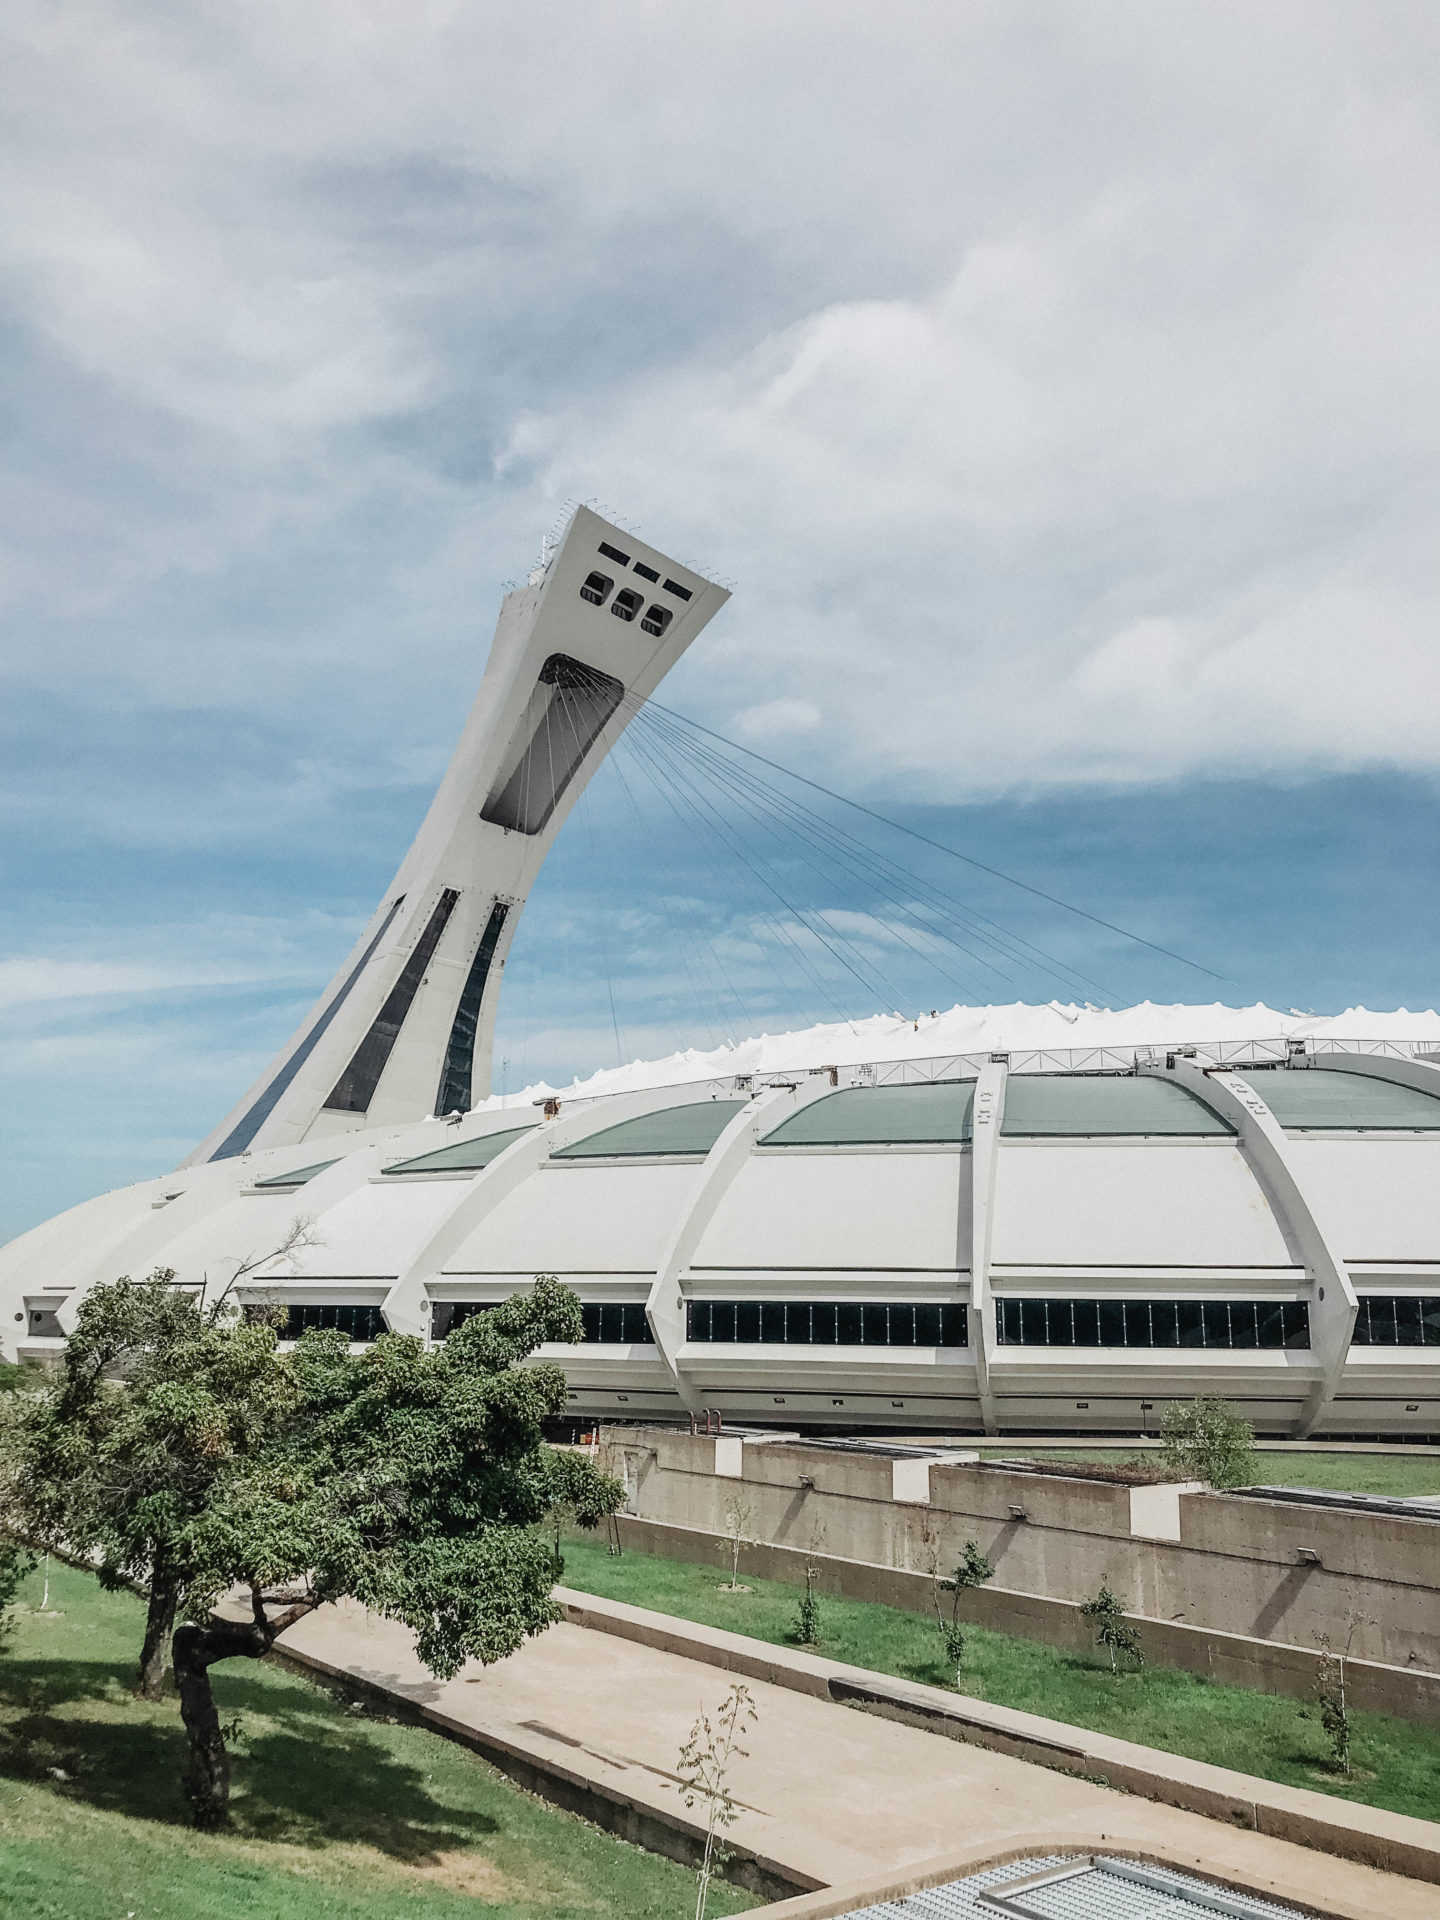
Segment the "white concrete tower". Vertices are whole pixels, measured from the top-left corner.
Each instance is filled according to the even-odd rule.
[[[356,945],[302,1024],[229,1115],[183,1164],[188,1165],[468,1108],[487,1096],[500,975],[523,903],[569,810],[635,711],[726,600],[728,593],[581,507],[544,566],[504,600],[482,683],[455,755],[412,846]]]

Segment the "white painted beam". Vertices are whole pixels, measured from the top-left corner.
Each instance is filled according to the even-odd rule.
[[[1310,1315],[1311,1346],[1321,1374],[1310,1390],[1298,1427],[1298,1438],[1310,1435],[1338,1390],[1349,1353],[1358,1303],[1336,1236],[1326,1228],[1324,1195],[1302,1177],[1284,1131],[1263,1098],[1246,1079],[1228,1072],[1205,1073],[1181,1062],[1173,1068],[1141,1068],[1142,1073],[1171,1080],[1184,1087],[1236,1128],[1240,1147],[1272,1205],[1287,1238],[1305,1268],[1311,1284]]]
[[[988,1436],[998,1432],[991,1372],[998,1341],[990,1279],[996,1179],[1008,1073],[1007,1064],[993,1060],[982,1066],[977,1080],[972,1111],[970,1167],[971,1175],[971,1221],[969,1334],[976,1370],[977,1386],[983,1429]]]

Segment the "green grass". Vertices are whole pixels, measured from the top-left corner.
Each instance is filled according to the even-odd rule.
[[[239,1718],[233,1828],[221,1835],[201,1835],[190,1828],[180,1784],[182,1740],[176,1703],[141,1704],[129,1694],[144,1620],[131,1595],[102,1593],[91,1577],[51,1563],[50,1617],[38,1614],[39,1579],[28,1580],[14,1615],[16,1630],[0,1655],[0,1912],[37,1920],[373,1920],[688,1920],[694,1905],[694,1875],[527,1795],[471,1754],[422,1728],[385,1720],[267,1662],[232,1662],[215,1669],[215,1690],[224,1720]],[[756,1903],[734,1888],[719,1888],[714,1910],[732,1914]]]
[[[1256,1483],[1404,1497],[1440,1494],[1440,1448],[1408,1456],[1400,1455],[1265,1451],[1259,1454]],[[1060,1448],[1017,1446],[995,1450],[987,1448],[983,1457],[1049,1460],[1060,1466],[1065,1459],[1123,1464],[1137,1459],[1146,1464],[1159,1463],[1159,1449],[1091,1448]]]
[[[966,1629],[963,1681],[968,1695],[1262,1777],[1429,1819],[1440,1818],[1440,1731],[1379,1714],[1353,1715],[1352,1763],[1357,1773],[1348,1781],[1328,1771],[1325,1739],[1309,1702],[1217,1684],[1197,1675],[1156,1667],[1116,1680],[1106,1663],[972,1625]],[[792,1644],[800,1589],[740,1573],[751,1591],[733,1594],[721,1590],[728,1575],[718,1556],[714,1568],[627,1551],[612,1558],[603,1544],[581,1536],[566,1541],[564,1582],[574,1588],[780,1644]],[[840,1661],[933,1685],[952,1685],[933,1618],[878,1604],[824,1596],[822,1654]]]

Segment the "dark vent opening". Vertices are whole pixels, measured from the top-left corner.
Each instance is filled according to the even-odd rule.
[[[639,576],[652,583],[659,583],[660,576],[658,571],[637,560],[634,564],[633,569]]]
[[[508,902],[496,901],[489,916],[458,1003],[449,1041],[435,1108],[436,1115],[468,1112],[472,1103],[474,1047],[479,1015],[496,948],[509,912]]]
[[[693,597],[691,590],[672,579],[666,578],[663,583],[664,589],[682,599],[688,601]]]
[[[620,681],[568,655],[556,654],[546,659],[481,814],[484,820],[509,830],[535,834],[545,826],[592,745],[621,704],[625,689]]]
[[[603,541],[598,548],[600,554],[623,567],[628,566],[630,561],[630,555]]]
[[[330,1110],[365,1113],[371,1102],[398,1035],[459,896],[458,889],[444,889],[389,996],[324,1105]]]

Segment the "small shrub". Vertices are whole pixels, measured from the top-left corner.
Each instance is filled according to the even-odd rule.
[[[1138,1630],[1127,1620],[1122,1605],[1105,1580],[1096,1596],[1081,1605],[1080,1613],[1096,1626],[1096,1644],[1108,1650],[1113,1676],[1119,1674],[1119,1659],[1122,1655],[1133,1663],[1133,1670],[1138,1671],[1144,1666],[1144,1656]]]
[[[1217,1489],[1252,1484],[1258,1472],[1252,1425],[1221,1399],[1201,1397],[1187,1403],[1171,1403],[1161,1421],[1164,1466],[1184,1478],[1201,1479]]]
[[[980,1550],[973,1538],[965,1542],[962,1558],[949,1577],[942,1577],[939,1568],[939,1547],[938,1536],[928,1522],[921,1534],[929,1557],[932,1586],[932,1599],[946,1662],[955,1672],[955,1683],[958,1690],[964,1647],[964,1632],[959,1619],[960,1594],[987,1583],[994,1575],[994,1565]],[[941,1599],[941,1594],[950,1594],[948,1617]]]
[[[729,1552],[731,1563],[731,1580],[722,1591],[737,1592],[741,1590],[738,1580],[738,1563],[743,1546],[753,1543],[754,1507],[738,1496],[728,1499],[725,1508],[725,1530],[719,1544]]]

